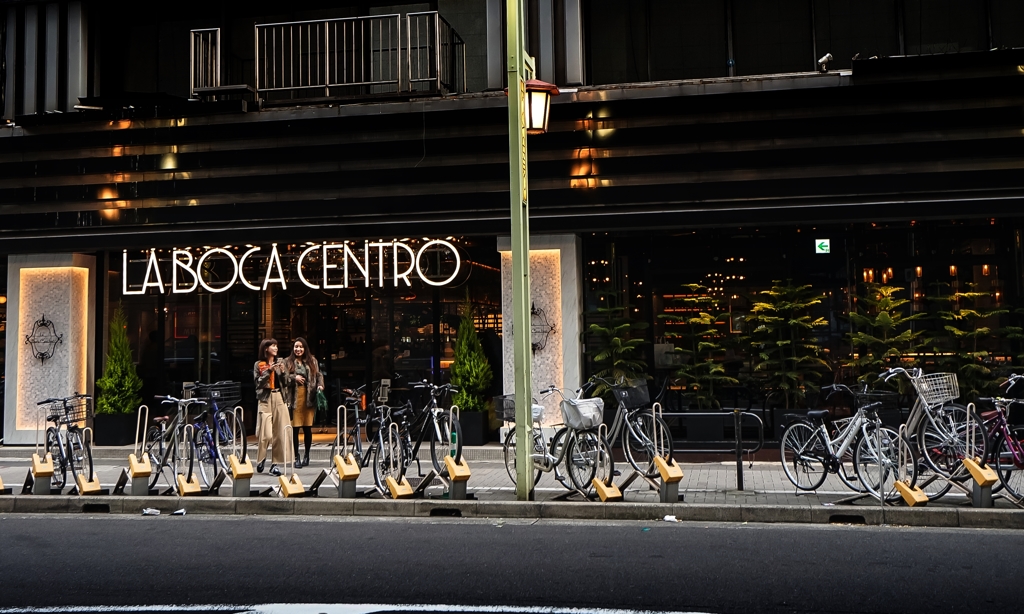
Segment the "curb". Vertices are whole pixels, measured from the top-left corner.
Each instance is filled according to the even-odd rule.
[[[439,516],[456,517],[662,521],[666,515],[673,515],[681,522],[740,522],[767,523],[896,525],[920,527],[947,527],[1024,529],[1024,513],[1011,509],[929,508],[824,507],[787,505],[739,505],[635,503],[519,502],[452,501],[432,499],[404,500],[376,499],[187,497],[155,496],[151,497],[103,496],[82,497],[65,495],[40,496],[17,495],[0,497],[0,513],[30,514],[34,513],[141,514],[143,508],[157,508],[165,515],[184,507],[189,514],[218,515],[292,515],[423,517]]]

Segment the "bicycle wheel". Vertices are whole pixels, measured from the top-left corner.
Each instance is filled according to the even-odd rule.
[[[58,433],[56,427],[48,427],[46,433],[44,459],[46,453],[50,453],[53,463],[54,473],[51,479],[51,488],[63,489],[66,484],[66,474],[67,462],[63,447],[61,446]]]
[[[203,485],[209,487],[211,483],[215,478],[217,473],[219,464],[215,457],[216,451],[210,448],[210,440],[214,439],[209,431],[205,429],[194,433],[191,452],[195,460],[196,468],[202,481]]]
[[[968,415],[968,410],[965,406],[951,404],[932,410],[922,418],[917,435],[918,451],[932,470],[944,477],[953,479],[966,478],[968,474],[962,463],[969,449],[968,418],[974,423],[973,434],[973,455],[984,459],[987,451],[987,437],[981,421],[973,410]]]
[[[781,456],[784,470],[788,478],[799,490],[815,490],[824,482],[828,471],[825,462],[825,447],[821,440],[820,433],[809,424],[805,422],[793,422],[783,433],[781,443]]]
[[[237,448],[240,462],[244,462],[247,454],[246,445],[246,434],[243,422],[234,418],[236,414],[232,411],[218,411],[216,421],[216,436],[211,437],[215,445],[216,459],[225,472],[230,473],[229,455]]]
[[[623,450],[627,461],[634,469],[647,477],[657,477],[659,473],[654,463],[657,452],[671,457],[673,442],[671,434],[665,422],[660,417],[656,419],[651,412],[647,410],[633,415],[624,422],[622,435],[623,443]],[[657,425],[657,436],[659,441],[655,446],[655,425]]]
[[[870,426],[865,436],[860,437],[854,455],[854,461],[858,479],[872,495],[883,498],[888,502],[894,502],[903,499],[895,488],[895,481],[904,479],[910,487],[915,486],[917,478],[917,460],[908,442],[899,436],[897,432],[881,426],[880,433]]]
[[[93,477],[94,466],[91,451],[91,444],[82,439],[80,430],[68,431],[67,438],[68,458],[73,475],[82,475],[86,481],[91,481]]]
[[[381,435],[374,448],[372,461],[374,481],[379,491],[383,493],[390,493],[385,479],[389,476],[400,482],[403,474],[403,459],[402,444],[397,434],[391,433],[386,437]]]
[[[461,427],[457,418],[450,415],[449,410],[438,413],[437,422],[437,430],[432,429],[430,447],[432,462],[435,470],[439,473],[445,469],[444,456],[453,456],[456,463],[460,463],[463,444],[463,439]],[[449,418],[451,418],[451,424],[449,429]],[[440,432],[440,441],[437,437]]]
[[[839,461],[837,475],[846,487],[857,493],[865,493],[867,490],[860,481],[856,473],[856,469],[853,457],[855,448],[852,443],[843,454]]]
[[[588,494],[593,487],[592,481],[596,478],[602,481],[607,481],[614,471],[614,463],[610,449],[604,439],[598,436],[596,431],[584,431],[575,433],[570,439],[566,453],[566,461],[570,478],[576,489]]]
[[[1020,455],[1024,447],[1024,441],[1015,435],[1012,442],[1001,436],[994,448],[996,452],[995,464],[1000,480],[1008,495],[1020,500],[1024,492],[1024,467],[1015,463],[1014,456],[1014,450]]]
[[[515,428],[513,427],[507,432],[503,446],[503,456],[506,470],[513,484],[517,484],[516,439]],[[542,474],[541,470],[537,470],[534,479],[534,487],[540,481]]]

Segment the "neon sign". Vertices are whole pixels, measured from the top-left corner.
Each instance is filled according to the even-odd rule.
[[[384,287],[389,280],[397,288],[401,280],[409,288],[413,276],[431,286],[447,286],[457,278],[461,269],[461,259],[457,248],[447,240],[427,240],[418,250],[401,241],[364,241],[360,254],[349,242],[314,244],[304,249],[298,256],[292,269],[282,262],[282,255],[275,242],[268,251],[263,247],[251,247],[239,256],[228,249],[219,247],[207,248],[196,258],[190,250],[172,249],[169,257],[159,258],[156,249],[149,249],[144,272],[137,264],[129,274],[128,250],[123,251],[122,291],[124,295],[142,295],[155,288],[159,293],[186,294],[202,289],[212,293],[224,292],[239,284],[251,290],[265,291],[272,285],[287,291],[289,282],[302,284],[311,289],[332,290],[353,287],[360,279],[362,287]],[[444,280],[424,270],[429,264],[427,254],[448,251],[451,271]],[[217,280],[208,273],[215,261],[228,271]],[[256,277],[247,277],[247,271],[255,268]],[[141,279],[141,283],[129,283],[130,279]],[[261,267],[257,260],[265,260]]]

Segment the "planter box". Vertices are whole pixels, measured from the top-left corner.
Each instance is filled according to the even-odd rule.
[[[481,446],[486,444],[489,440],[490,429],[489,428],[489,415],[487,412],[466,411],[460,413],[459,420],[462,432],[464,446]]]
[[[93,418],[93,441],[95,445],[106,446],[120,446],[135,444],[135,430],[137,422],[137,416],[134,412],[130,414],[95,414]]]

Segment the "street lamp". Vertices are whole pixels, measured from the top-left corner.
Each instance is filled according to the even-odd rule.
[[[535,67],[534,60],[525,53],[525,35],[522,0],[506,0],[508,101],[509,137],[512,280],[511,288],[513,365],[514,369],[516,464],[516,492],[518,500],[532,500],[534,495],[533,474],[532,397],[531,388],[532,373],[531,312],[529,268],[529,233],[527,135],[544,133],[547,128],[550,97],[558,94],[557,86],[534,79]]]
[[[531,79],[525,82],[526,92],[526,130],[528,134],[544,134],[547,130],[551,96],[559,95],[559,90],[556,85],[535,79]]]

